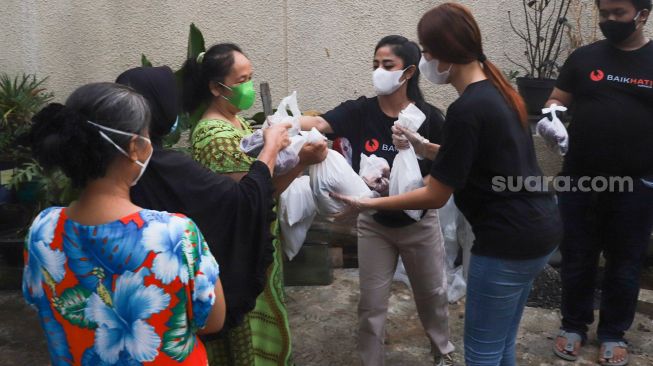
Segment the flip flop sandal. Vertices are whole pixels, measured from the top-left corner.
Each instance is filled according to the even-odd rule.
[[[622,341],[618,342],[602,342],[601,347],[603,348],[603,352],[601,356],[601,360],[599,360],[599,364],[605,366],[623,366],[628,364],[629,358],[628,352],[622,361],[617,363],[609,362],[614,356],[614,347],[620,347],[626,349],[628,348],[627,344]],[[608,361],[603,361],[607,359]]]
[[[571,361],[576,361],[578,357],[571,352],[574,352],[576,343],[579,343],[581,347],[585,342],[583,337],[578,333],[561,330],[557,337],[561,337],[566,339],[565,347],[563,351],[559,351],[557,347],[557,340],[553,347],[553,351],[555,355],[564,360]]]

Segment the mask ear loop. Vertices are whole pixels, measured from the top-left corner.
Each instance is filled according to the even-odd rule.
[[[217,82],[217,83],[230,91],[234,92],[233,91],[233,89],[231,87],[227,86],[224,84],[220,82]],[[222,94],[219,96],[221,97],[229,102],[230,102],[230,99],[226,97]]]
[[[146,141],[151,145],[151,141],[149,138],[133,133],[129,133],[111,128],[104,126],[98,124],[90,121],[86,122],[100,129],[103,129],[107,131],[127,136],[140,138]],[[131,160],[131,158],[127,152],[121,147],[117,144],[109,137],[102,131],[98,131],[101,137],[113,145],[117,149],[126,157]],[[145,164],[137,160],[133,162],[142,167]]]

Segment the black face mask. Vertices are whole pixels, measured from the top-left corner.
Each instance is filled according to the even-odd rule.
[[[600,28],[603,34],[607,40],[614,44],[618,44],[622,42],[632,35],[637,29],[637,19],[639,18],[640,12],[638,12],[634,19],[628,22],[622,22],[611,20],[599,23]]]

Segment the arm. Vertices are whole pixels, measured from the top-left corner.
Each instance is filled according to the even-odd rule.
[[[299,118],[301,129],[305,131],[310,130],[314,127],[319,131],[324,134],[330,134],[334,132],[331,126],[323,117],[319,116],[303,116]]]
[[[427,159],[432,161],[435,160],[440,148],[440,145],[429,142],[423,146],[422,156]]]
[[[553,104],[556,104],[560,106],[565,106],[567,107],[571,105],[573,101],[573,94],[562,90],[556,87],[553,91],[551,95],[545,104],[545,107],[549,107]]]
[[[427,186],[400,195],[378,198],[368,198],[360,199],[344,196],[336,193],[332,193],[333,197],[344,202],[355,211],[378,210],[397,210],[420,209],[435,209],[443,207],[453,193],[453,188],[450,187],[431,177],[426,179]],[[337,216],[346,216],[350,213],[344,213]]]
[[[290,184],[307,168],[311,165],[319,163],[326,159],[328,152],[327,143],[323,141],[315,143],[308,143],[304,145],[299,153],[300,163],[288,173],[283,175],[274,177],[273,182],[276,190],[275,192],[277,197],[281,195]]]
[[[207,318],[205,327],[199,330],[198,330],[197,334],[203,335],[206,334],[215,333],[221,330],[225,323],[226,309],[221,281],[218,279],[215,286],[215,301]]]
[[[413,146],[417,155],[429,160],[434,161],[440,149],[440,145],[438,144],[432,143],[417,132],[410,131],[400,126],[392,126],[393,138],[393,142],[398,149],[403,149],[408,148],[408,144],[406,142]]]

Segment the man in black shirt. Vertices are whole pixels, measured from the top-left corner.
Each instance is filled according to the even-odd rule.
[[[554,352],[563,359],[575,360],[581,345],[587,338],[588,325],[593,322],[593,297],[599,257],[602,251],[606,261],[598,328],[598,335],[602,348],[598,359],[601,364],[622,365],[628,362],[627,347],[623,337],[633,321],[638,297],[640,273],[653,226],[653,186],[650,182],[653,175],[653,44],[643,33],[651,8],[651,0],[597,0],[601,29],[606,39],[578,49],[572,53],[562,68],[556,86],[547,104],[570,106],[573,114],[569,129],[569,150],[565,158],[562,175],[570,178],[569,190],[558,194],[565,232],[561,249],[563,257],[562,266],[563,295],[561,308],[562,316],[562,331],[556,341]],[[589,178],[608,180],[625,176],[627,184],[602,191],[581,184]]]

